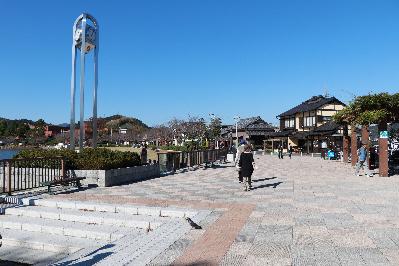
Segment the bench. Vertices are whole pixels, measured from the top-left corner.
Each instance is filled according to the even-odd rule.
[[[65,177],[67,178],[62,178],[49,181],[41,182],[40,185],[43,186],[47,186],[48,188],[48,193],[51,193],[51,186],[61,185],[66,186],[64,185],[74,184],[79,189],[81,188],[81,184],[80,181],[85,179],[85,177]]]

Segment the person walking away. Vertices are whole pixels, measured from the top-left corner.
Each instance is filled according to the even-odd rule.
[[[367,176],[372,177],[373,175],[370,171],[367,160],[368,154],[367,145],[366,143],[362,143],[362,146],[359,148],[357,152],[358,156],[358,161],[356,165],[356,171],[355,173],[358,177],[359,175],[360,168],[364,168],[364,170]]]
[[[143,147],[142,146],[141,155],[141,162],[142,164],[146,164],[147,162],[147,146],[145,143]]]
[[[290,159],[291,159],[293,151],[293,149],[291,145],[291,143],[288,148],[288,154]]]
[[[279,159],[283,159],[283,148],[281,144],[278,146],[278,157]]]
[[[239,183],[242,183],[243,181],[243,179],[239,165],[240,155],[244,152],[245,142],[244,140],[241,140],[239,146],[237,148],[236,153],[235,164],[238,170],[238,175]]]
[[[251,179],[255,164],[252,151],[250,145],[245,145],[244,152],[240,154],[239,167],[240,167],[242,176],[244,180],[244,191],[248,191],[252,188]]]

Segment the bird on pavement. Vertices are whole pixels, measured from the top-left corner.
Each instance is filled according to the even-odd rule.
[[[196,229],[202,229],[202,227],[193,221],[191,218],[187,217],[185,219],[187,220],[191,227],[195,228]]]

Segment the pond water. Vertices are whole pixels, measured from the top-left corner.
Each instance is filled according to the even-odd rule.
[[[0,160],[9,159],[11,159],[14,155],[18,154],[19,151],[17,150],[0,150]]]

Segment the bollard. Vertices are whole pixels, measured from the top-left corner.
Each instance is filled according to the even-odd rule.
[[[9,196],[11,196],[11,184],[12,184],[11,180],[11,176],[12,172],[11,174],[12,169],[11,166],[11,162],[9,161],[7,161],[8,171],[8,183],[7,181],[8,186],[7,191]]]

